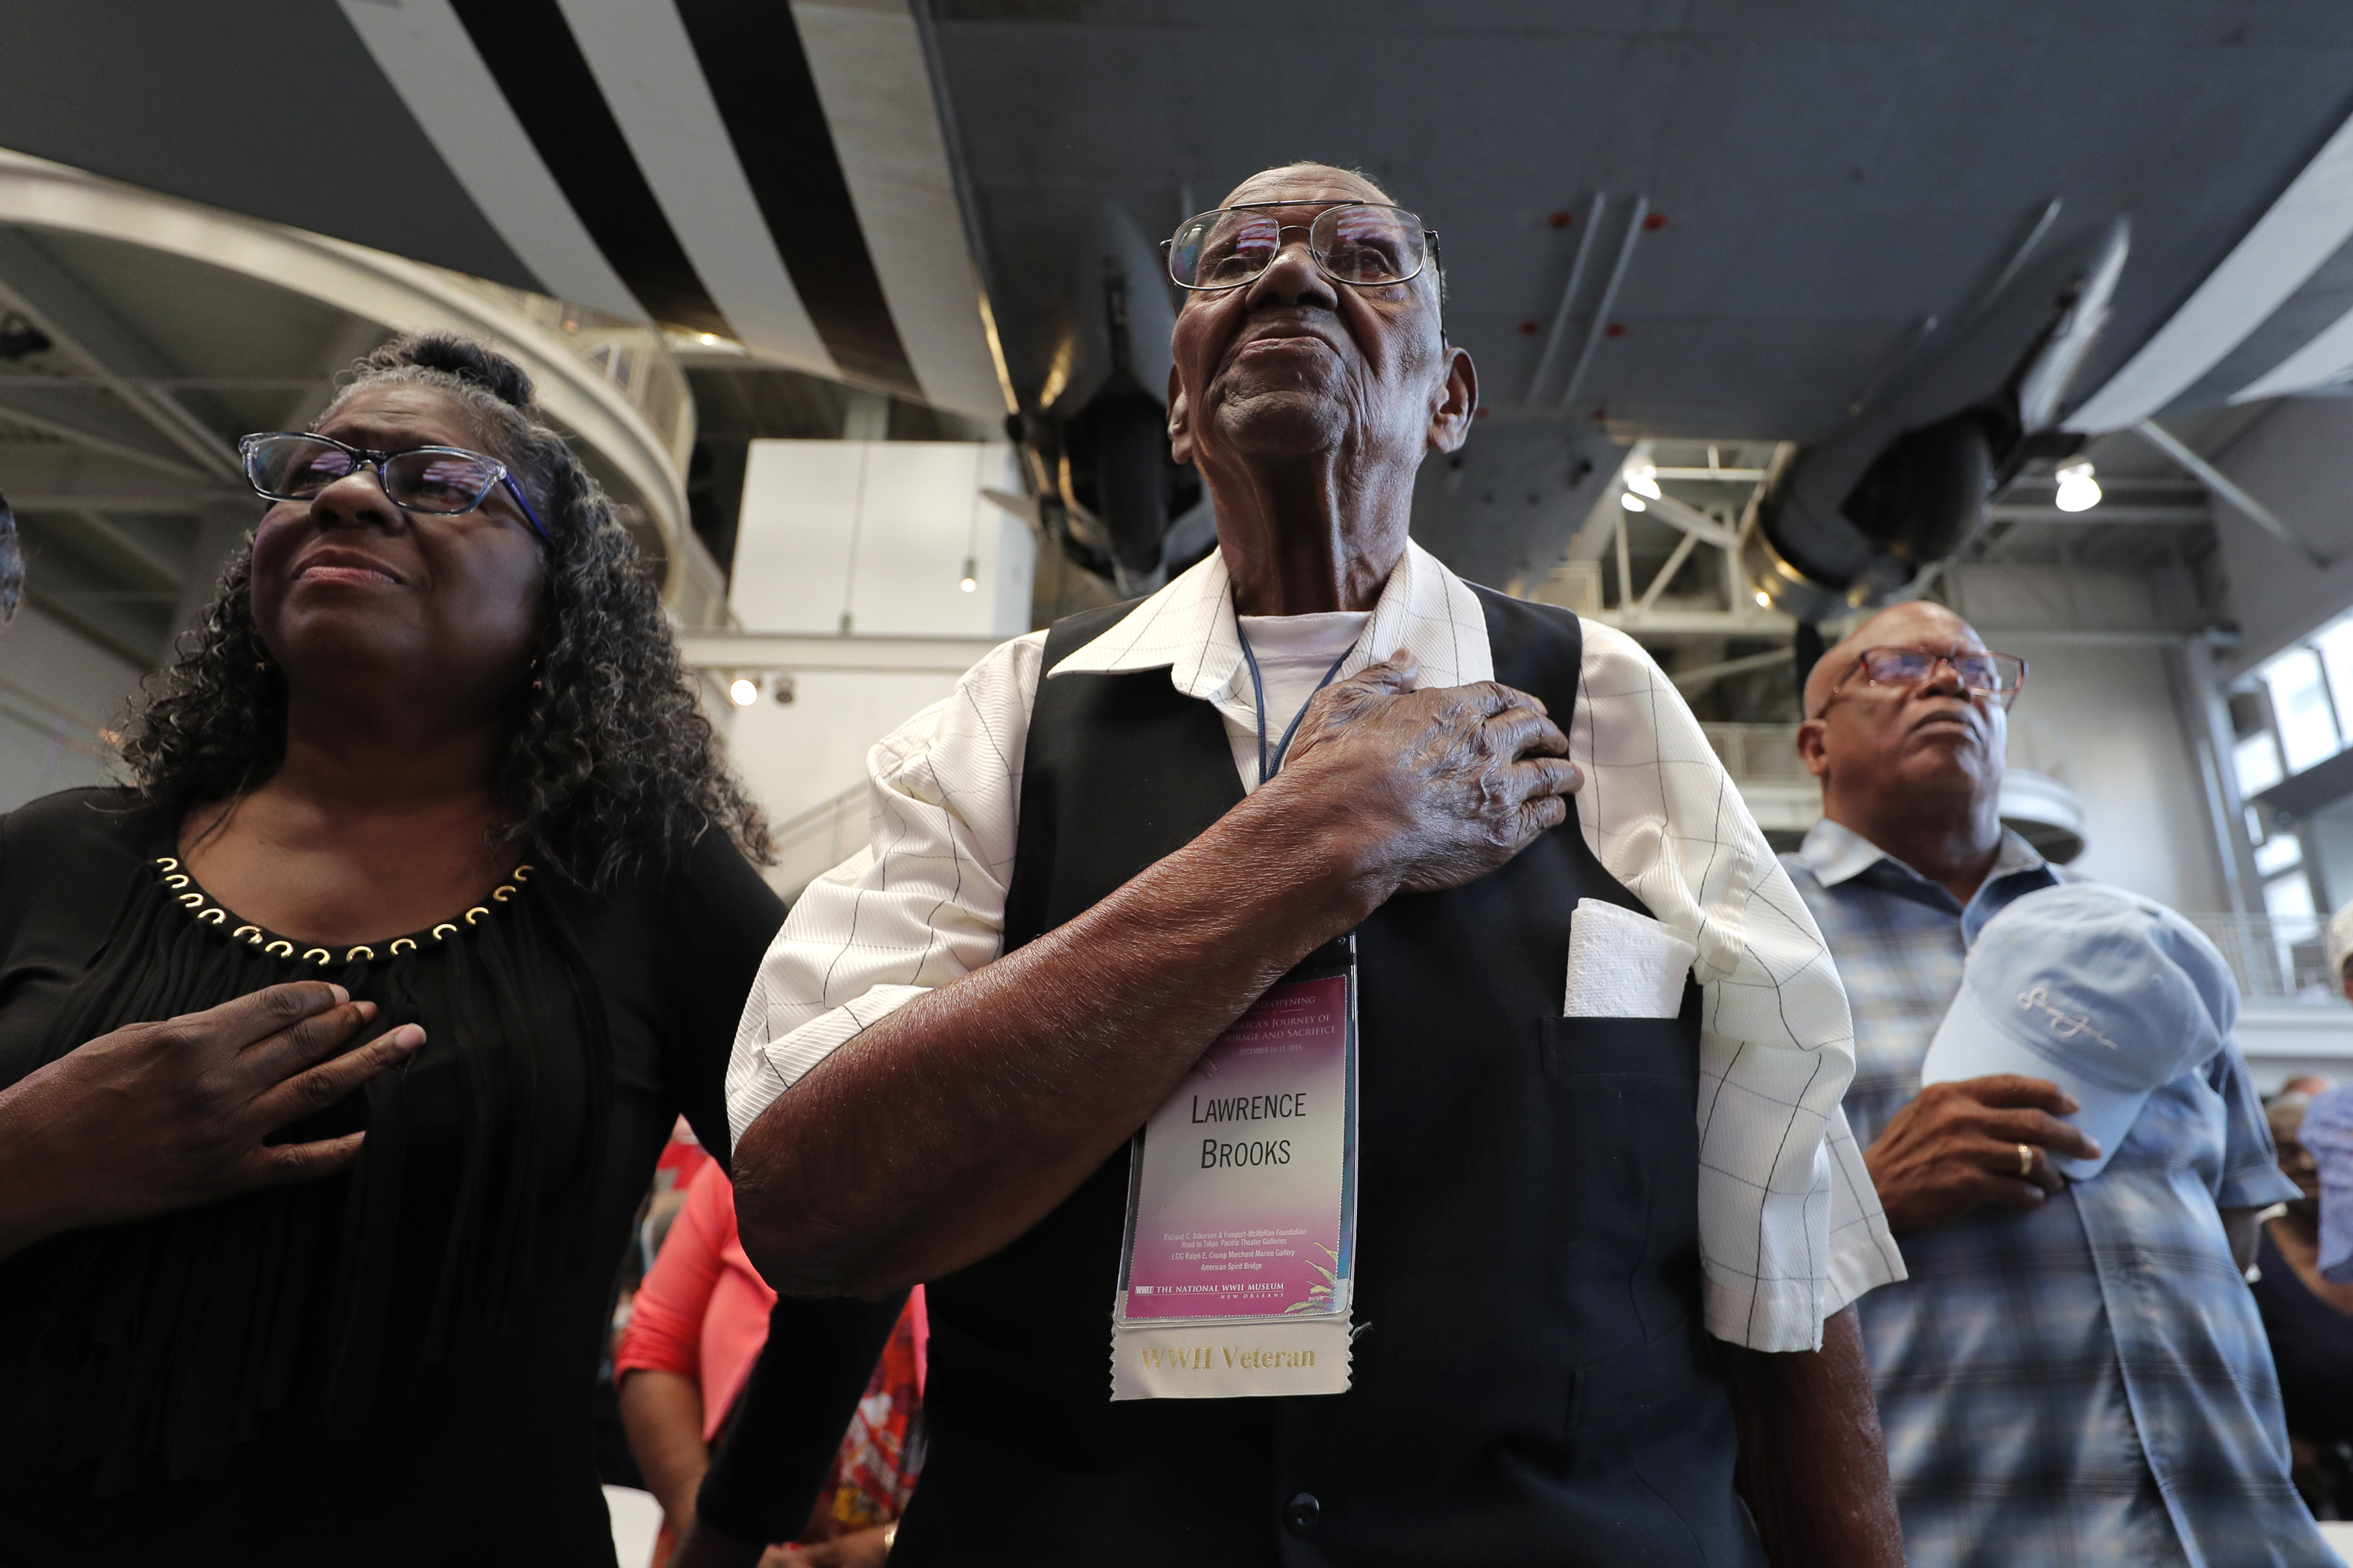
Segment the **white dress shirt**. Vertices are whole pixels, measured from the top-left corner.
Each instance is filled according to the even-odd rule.
[[[1570,753],[1587,773],[1576,804],[1583,836],[1603,868],[1699,952],[1693,970],[1702,987],[1699,1215],[1706,1328],[1719,1339],[1768,1352],[1819,1348],[1823,1318],[1904,1269],[1840,1104],[1855,1065],[1848,1003],[1816,926],[1680,694],[1633,640],[1588,620]],[[726,1086],[733,1136],[826,1056],[906,1001],[995,960],[1014,862],[1025,750],[1046,635],[1034,632],[993,650],[944,699],[902,723],[871,751],[871,846],[803,892],[764,962],[743,1016]],[[1054,675],[1166,668],[1176,689],[1214,706],[1224,719],[1245,790],[1258,786],[1257,720],[1222,556],[1215,552],[1059,665]],[[1472,590],[1418,545],[1409,544],[1337,679],[1407,648],[1419,658],[1424,689],[1493,679],[1484,614]],[[1291,717],[1271,696],[1270,746]]]

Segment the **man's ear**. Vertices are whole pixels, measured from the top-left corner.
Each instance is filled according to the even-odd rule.
[[[1796,747],[1799,759],[1810,773],[1819,779],[1826,778],[1830,766],[1826,741],[1826,720],[1813,719],[1802,721],[1797,731]]]
[[[1456,346],[1447,350],[1446,374],[1437,389],[1428,428],[1429,447],[1440,454],[1451,454],[1462,446],[1478,405],[1478,389],[1475,367],[1467,351]]]
[[[1167,410],[1167,432],[1172,457],[1179,464],[1190,464],[1195,457],[1189,424],[1189,402],[1184,391],[1177,370],[1172,364],[1168,377]]]

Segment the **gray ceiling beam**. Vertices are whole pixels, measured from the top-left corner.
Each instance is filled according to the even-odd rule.
[[[219,436],[163,388],[135,384],[136,378],[170,378],[182,372],[24,230],[0,226],[0,284],[57,341],[112,383],[109,389],[202,469],[228,477],[237,472],[235,456]]]
[[[0,487],[16,510],[93,510],[100,512],[202,514],[231,506],[258,516],[260,504],[248,489],[200,476],[182,468],[165,468],[87,446],[0,440]]]
[[[2211,492],[2193,478],[2099,472],[2096,479],[2109,500],[2128,500],[2138,502],[2155,502],[2168,500],[2202,503]],[[2056,475],[2023,475],[2012,479],[2001,492],[2005,499],[2016,499],[2025,492],[2049,493],[2057,489]]]
[[[334,394],[337,377],[359,359],[386,341],[389,334],[385,327],[365,317],[347,316],[329,335],[311,362],[320,373],[315,382],[292,389],[295,395],[285,404],[274,427],[281,429],[305,429],[324,410]]]
[[[2182,506],[2118,504],[2106,502],[2081,511],[2063,511],[2052,505],[1997,503],[1989,510],[1991,520],[2025,523],[2074,526],[2114,524],[2189,526],[2211,525],[2211,511],[2206,505]]]
[[[1648,200],[1646,193],[1638,195],[1627,219],[1617,258],[1599,300],[1581,348],[1556,405],[1561,411],[1567,411],[1580,387],[1599,343],[1606,331],[1609,316],[1626,276],[1648,212]]]
[[[1525,402],[1535,405],[1551,372],[1567,331],[1607,205],[1607,194],[1598,192],[1585,215],[1582,231],[1577,239],[1571,267],[1548,332],[1525,393]]]
[[[143,491],[94,488],[87,490],[23,489],[0,483],[0,494],[5,494],[13,510],[22,514],[86,511],[142,515],[191,516],[230,504],[244,504],[253,499],[225,491],[195,490],[148,493]]]
[[[184,586],[185,564],[166,560],[125,530],[95,511],[78,510],[45,514],[45,520],[53,530],[69,537],[77,552],[125,582],[125,586],[141,593],[152,590],[174,599]]]
[[[164,376],[49,375],[25,374],[0,374],[0,390],[21,386],[38,388],[89,388],[110,389],[124,386],[169,391],[246,392],[323,390],[332,385],[332,377],[325,375],[308,377],[245,377],[184,375]]]
[[[1712,684],[1720,679],[1790,663],[1791,655],[1788,650],[1777,649],[1671,673],[1670,681],[1688,696],[1696,689]]]
[[[121,623],[120,617],[106,614],[111,602],[83,599],[73,590],[54,591],[32,583],[27,584],[26,602],[69,624],[73,629],[136,667],[151,669],[161,662],[161,650]]]
[[[78,627],[144,668],[153,665],[166,643],[171,600],[163,599],[164,586],[150,571],[133,569],[100,545],[95,548],[86,521],[73,517],[50,514],[19,519],[27,563],[26,599],[74,622]]]
[[[1770,479],[1771,469],[1753,468],[1713,468],[1659,465],[1654,467],[1652,477],[1661,480],[1700,480],[1752,485]]]
[[[2131,428],[2263,529],[2301,553],[2316,568],[2326,570],[2333,559],[2302,539],[2262,502],[2153,420],[2142,419]]]
[[[1644,513],[1702,542],[1736,552],[1740,547],[1737,535],[1694,508],[1671,496],[1662,496],[1646,500]]]
[[[195,483],[214,482],[215,472],[190,460],[182,445],[161,433],[151,419],[103,391],[71,388],[47,389],[20,384],[0,387],[0,414],[67,439]]]
[[[183,585],[173,608],[173,625],[179,629],[193,626],[216,593],[226,562],[249,534],[256,515],[249,507],[232,511],[218,508],[202,521],[191,543]]]

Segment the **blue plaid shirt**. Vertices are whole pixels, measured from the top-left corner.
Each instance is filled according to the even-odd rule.
[[[2256,1309],[2229,1251],[2219,1209],[2265,1205],[2298,1195],[2278,1169],[2261,1108],[2236,1046],[2155,1092],[2101,1176],[2069,1187],[2031,1212],[1993,1207],[1899,1239],[1911,1277],[1865,1295],[1859,1307],[1912,1568],[2073,1568],[2076,1564],[2337,1565],[2293,1487],[2275,1373]],[[2006,832],[1994,869],[1968,906],[1843,826],[1823,820],[1784,862],[1826,938],[1852,1005],[1858,1068],[1844,1103],[1857,1140],[1867,1148],[1917,1091],[1927,1046],[1959,986],[1967,942],[2008,902],[2063,879],[2023,839]]]

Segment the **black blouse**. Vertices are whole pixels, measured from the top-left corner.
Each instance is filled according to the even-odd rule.
[[[550,869],[529,868],[431,930],[332,952],[254,927],[216,903],[174,859],[179,812],[147,808],[121,791],[76,790],[0,816],[0,1086],[112,1027],[195,1012],[281,980],[330,979],[381,1009],[362,1039],[409,1020],[427,1028],[426,1047],[343,1103],[280,1135],[291,1141],[367,1128],[364,1155],[351,1173],[142,1222],[58,1236],[0,1263],[0,1563],[196,1563],[611,1562],[609,1529],[592,1460],[592,1390],[617,1265],[660,1145],[681,1110],[709,1149],[727,1149],[723,1079],[743,1000],[783,908],[724,836],[711,832],[681,862],[593,898]]]

